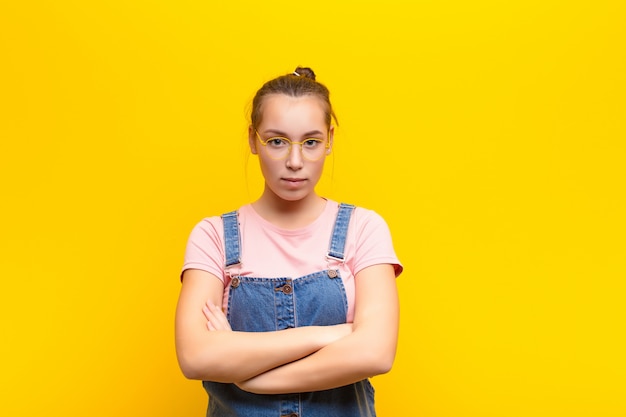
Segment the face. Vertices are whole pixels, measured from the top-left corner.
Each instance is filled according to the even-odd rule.
[[[257,128],[258,134],[264,141],[272,137],[279,136],[288,138],[293,142],[300,142],[310,138],[317,138],[332,143],[333,129],[328,127],[325,121],[325,114],[323,102],[319,98],[312,96],[293,97],[281,94],[266,96],[262,105],[262,122]],[[252,153],[258,155],[262,172],[265,179],[265,193],[286,201],[296,201],[315,196],[314,189],[322,174],[326,156],[330,151],[330,147],[319,160],[311,161],[304,158],[299,145],[294,144],[286,158],[281,160],[272,159],[265,148],[258,139],[254,128],[250,126],[249,141]]]

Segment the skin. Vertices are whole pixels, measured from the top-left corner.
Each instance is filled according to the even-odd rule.
[[[325,200],[315,193],[315,188],[322,174],[326,156],[317,161],[309,161],[303,158],[300,147],[295,145],[286,160],[274,160],[268,156],[265,148],[258,140],[253,127],[249,127],[249,143],[252,153],[258,155],[262,173],[265,179],[265,187],[262,196],[252,204],[256,211],[269,221],[286,228],[298,228],[306,225],[319,216],[325,207]],[[297,142],[310,138],[330,140],[332,145],[334,129],[326,125],[324,111],[319,99],[313,96],[293,97],[282,95],[270,95],[264,100],[262,122],[256,129],[264,140],[274,136],[283,136]]]
[[[356,295],[354,322],[333,326],[310,326],[270,332],[233,332],[220,307],[224,289],[223,283],[216,276],[204,271],[191,269],[185,271],[176,314],[176,349],[180,366],[185,376],[192,379],[234,383],[244,390],[256,393],[274,394],[322,390],[346,385],[390,370],[395,357],[398,334],[398,299],[393,266],[381,263],[364,269],[355,275]],[[299,147],[294,146],[287,159],[278,161],[268,157],[255,135],[254,128],[249,128],[249,141],[251,152],[257,155],[265,181],[265,188],[260,198],[251,205],[262,217],[282,228],[294,229],[303,227],[315,220],[324,209],[325,200],[314,191],[323,171],[325,157],[315,162],[303,159]],[[257,130],[264,140],[274,135],[285,136],[294,141],[300,141],[312,136],[333,141],[333,129],[325,124],[323,103],[315,96],[292,97],[279,94],[267,97],[263,104],[263,119]]]

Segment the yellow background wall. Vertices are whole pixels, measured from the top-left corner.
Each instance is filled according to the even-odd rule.
[[[192,226],[203,217],[235,208],[258,195],[261,184],[255,158],[245,156],[246,115],[253,93],[266,80],[301,65],[311,66],[331,90],[341,127],[319,191],[330,197],[375,209],[387,219],[406,272],[398,281],[402,305],[401,339],[394,371],[374,379],[380,416],[404,415],[429,417],[626,416],[625,304],[626,7],[622,1],[287,1],[254,2],[170,1],[7,1],[0,2],[0,354],[0,416],[201,416],[207,401],[199,383],[185,380],[176,366],[173,343],[173,316],[185,243]]]

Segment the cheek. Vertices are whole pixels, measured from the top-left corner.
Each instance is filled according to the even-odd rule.
[[[264,156],[260,154],[258,154],[259,162],[261,170],[262,171],[264,175],[269,174],[271,175],[273,172],[277,172],[277,171],[280,167],[280,161],[273,160]]]
[[[322,173],[324,168],[324,158],[320,161],[316,161],[312,167],[312,171],[319,177]]]

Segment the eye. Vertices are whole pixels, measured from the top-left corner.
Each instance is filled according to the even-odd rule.
[[[304,141],[303,144],[304,147],[312,149],[316,148],[322,144],[323,142],[322,140],[313,138],[309,138]]]
[[[275,137],[267,140],[267,145],[272,147],[275,148],[280,148],[289,147],[290,143],[288,139],[280,137]]]

